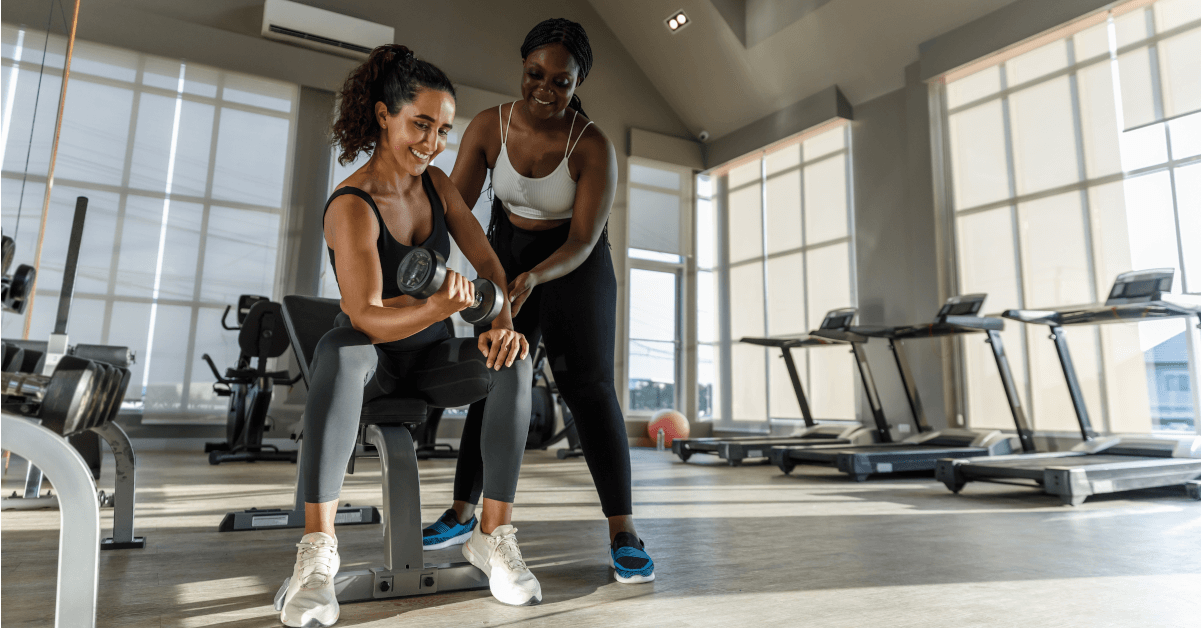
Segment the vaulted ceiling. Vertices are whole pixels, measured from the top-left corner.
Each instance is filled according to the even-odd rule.
[[[905,67],[918,59],[918,46],[923,42],[1002,7],[1014,0],[589,0],[659,91],[694,134],[706,129],[715,139],[835,83],[854,105],[903,87]],[[691,23],[673,34],[663,22],[682,8]]]

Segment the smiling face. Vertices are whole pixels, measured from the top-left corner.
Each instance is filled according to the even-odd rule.
[[[554,43],[542,47],[530,53],[524,60],[523,75],[521,89],[528,111],[537,118],[546,119],[558,114],[567,107],[578,83],[579,66],[576,60],[561,43]]]
[[[433,89],[419,89],[412,102],[405,105],[394,115],[388,113],[386,105],[380,101],[376,103],[377,121],[381,128],[381,135],[376,148],[377,154],[387,150],[386,156],[396,162],[401,170],[413,176],[420,176],[426,169],[431,161],[446,148],[447,137],[451,129],[455,113],[455,99],[450,93]]]

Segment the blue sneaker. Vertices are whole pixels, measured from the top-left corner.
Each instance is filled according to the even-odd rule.
[[[423,529],[423,550],[435,550],[465,543],[470,537],[473,530],[477,524],[477,518],[473,516],[467,523],[458,523],[457,515],[453,509],[448,509],[434,524]]]
[[[628,584],[652,582],[655,578],[653,561],[644,549],[644,543],[635,536],[627,532],[619,532],[611,545],[611,563],[614,568],[617,581]]]

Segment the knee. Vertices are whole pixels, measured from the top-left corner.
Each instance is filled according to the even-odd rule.
[[[528,356],[525,358],[515,360],[511,366],[503,368],[499,371],[492,371],[493,381],[497,384],[518,387],[528,387],[532,384],[533,370],[532,359]]]
[[[374,347],[365,335],[349,327],[336,327],[325,334],[320,340],[314,350],[313,367],[333,368],[338,375],[345,374],[363,378],[373,371],[377,361]]]

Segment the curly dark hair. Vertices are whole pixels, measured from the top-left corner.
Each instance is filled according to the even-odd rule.
[[[431,63],[418,59],[409,48],[398,44],[390,44],[376,47],[364,62],[350,73],[338,95],[339,105],[337,117],[332,130],[332,143],[340,148],[339,163],[343,165],[352,162],[360,152],[374,152],[381,130],[375,114],[375,103],[384,102],[390,114],[395,115],[403,106],[412,102],[420,89],[433,89],[443,91],[455,97],[455,89],[445,73]]]
[[[573,21],[562,18],[550,18],[536,25],[527,35],[520,50],[523,61],[531,53],[544,46],[556,43],[562,44],[575,59],[579,67],[577,86],[583,82],[593,65],[593,58],[587,34],[581,25]],[[578,96],[574,94],[568,105],[584,116],[588,116],[582,109],[582,104]]]

